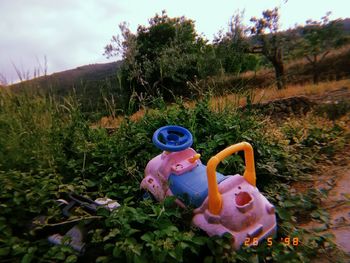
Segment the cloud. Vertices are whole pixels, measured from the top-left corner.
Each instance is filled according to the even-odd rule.
[[[43,60],[45,54],[48,59],[49,72],[59,71],[85,64],[105,61],[102,55],[104,46],[109,40],[117,24],[114,17],[123,11],[114,0],[101,0],[97,1],[87,0],[70,1],[72,0],[49,1],[33,0],[0,0],[0,14],[2,22],[0,24],[1,39],[0,44],[0,72],[7,77],[10,82],[18,79],[11,63],[12,61],[17,67],[32,71],[38,65],[36,56]]]

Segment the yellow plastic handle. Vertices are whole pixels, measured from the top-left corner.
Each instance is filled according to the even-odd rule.
[[[216,179],[216,169],[218,164],[223,160],[229,156],[239,151],[244,151],[245,160],[246,168],[243,176],[248,183],[255,187],[256,185],[256,176],[255,169],[253,148],[248,142],[242,142],[228,147],[217,154],[210,159],[207,165],[208,188],[209,206],[209,211],[213,214],[217,215],[220,213],[222,205],[222,199],[221,195],[218,190],[218,187]]]

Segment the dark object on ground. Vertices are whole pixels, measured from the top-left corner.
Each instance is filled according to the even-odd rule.
[[[69,246],[75,250],[82,256],[85,252],[85,239],[86,233],[93,220],[97,218],[96,213],[99,206],[111,211],[121,206],[117,202],[108,198],[99,198],[94,201],[86,197],[71,192],[68,196],[68,201],[63,199],[56,200],[63,206],[62,210],[62,214],[67,218],[74,214],[74,210],[78,208],[84,210],[86,214],[91,216],[85,220],[75,220],[67,221],[51,225],[51,227],[45,227],[46,216],[41,215],[33,219],[31,226],[35,233],[35,227],[39,227],[45,228],[46,235],[50,234],[51,235],[47,238],[50,243],[56,245],[65,245]],[[70,228],[67,232],[67,226]],[[66,234],[61,235],[62,232]],[[79,224],[75,224],[79,221]],[[63,229],[62,226],[66,226]]]

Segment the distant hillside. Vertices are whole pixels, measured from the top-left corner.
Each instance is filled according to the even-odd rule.
[[[64,90],[70,90],[74,87],[77,87],[82,84],[104,80],[115,77],[122,63],[121,61],[116,62],[98,64],[94,64],[82,66],[76,68],[33,79],[19,83],[9,86],[15,91],[30,87],[37,88],[47,88],[49,87],[62,93],[61,88],[64,92]]]
[[[104,110],[108,110],[105,104],[106,103],[105,99],[117,102],[116,108],[123,108],[125,103],[127,94],[121,91],[117,75],[119,69],[120,69],[122,62],[118,60],[118,62],[95,64],[87,65],[41,77],[11,85],[9,87],[12,91],[17,92],[25,91],[28,92],[34,92],[38,91],[44,94],[49,94],[55,96],[62,97],[74,93],[81,103],[82,111],[85,112],[93,112],[100,111],[102,114]]]
[[[341,22],[343,25],[343,30],[348,34],[350,34],[350,18],[345,18],[347,19],[342,20],[342,22]]]

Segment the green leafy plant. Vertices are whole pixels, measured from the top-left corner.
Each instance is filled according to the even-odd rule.
[[[180,98],[177,104],[157,110],[146,110],[144,116],[137,121],[126,118],[112,135],[102,128],[91,128],[89,122],[79,109],[79,104],[73,101],[59,103],[38,97],[21,97],[2,95],[2,103],[7,106],[0,109],[1,127],[14,127],[8,130],[1,129],[1,144],[0,153],[4,158],[0,160],[0,258],[16,262],[95,262],[112,262],[116,261],[131,262],[188,262],[196,260],[207,262],[284,262],[305,262],[332,247],[328,236],[316,235],[309,239],[306,232],[296,226],[299,221],[312,219],[328,222],[327,216],[320,207],[319,201],[324,193],[317,191],[298,193],[290,191],[290,183],[305,178],[305,173],[313,169],[319,159],[313,157],[312,152],[330,154],[343,146],[336,138],[345,138],[345,131],[339,126],[326,128],[313,124],[305,128],[307,132],[293,126],[291,121],[280,129],[280,137],[266,133],[266,120],[252,111],[240,113],[228,105],[215,111],[210,107],[209,96],[197,102],[194,107],[186,107]],[[223,237],[210,237],[191,225],[192,213],[189,209],[182,210],[176,206],[172,197],[161,203],[143,200],[139,185],[144,175],[144,169],[148,161],[160,152],[150,143],[153,132],[158,128],[168,124],[184,125],[194,134],[194,149],[201,152],[203,164],[213,155],[229,145],[242,141],[250,142],[254,149],[259,188],[270,201],[275,204],[278,218],[278,233],[271,246],[265,240],[257,246],[245,247],[238,251],[231,249],[230,234]],[[37,224],[43,229],[64,220],[55,200],[72,191],[94,198],[105,196],[118,200],[123,206],[110,213],[105,210],[99,210],[87,235],[87,253],[81,257],[68,246],[51,246],[44,237],[26,227],[36,217],[46,215]],[[221,173],[228,174],[243,172],[243,156],[239,154],[230,158],[218,167]],[[283,244],[278,241],[289,236],[303,241],[297,246]],[[83,223],[84,215],[77,214],[73,219]],[[24,144],[17,146],[21,136],[25,136]],[[32,149],[41,149],[40,154],[32,155]],[[22,135],[15,136],[16,127],[20,128]],[[29,117],[24,114],[25,109],[32,112]],[[20,102],[21,107],[15,107]]]

